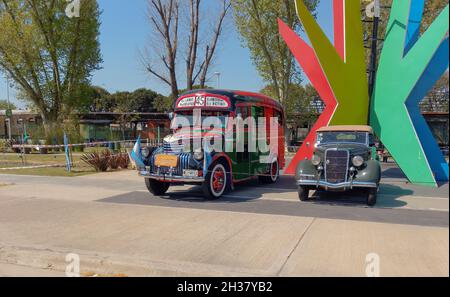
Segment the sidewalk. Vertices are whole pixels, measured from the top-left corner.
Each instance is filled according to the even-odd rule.
[[[66,179],[31,178],[15,185],[0,187],[0,274],[11,275],[22,274],[63,273],[66,267],[65,256],[69,253],[80,254],[81,272],[87,274],[142,276],[365,276],[367,267],[366,256],[374,252],[380,257],[380,276],[449,276],[449,226],[427,226],[373,222],[365,221],[363,217],[357,220],[333,219],[327,218],[327,212],[332,212],[335,206],[326,204],[314,206],[323,209],[322,217],[280,215],[252,212],[228,211],[215,209],[198,209],[197,204],[212,203],[191,201],[192,207],[179,207],[180,202],[174,200],[164,208],[151,202],[161,200],[147,195],[150,204],[137,204],[132,201],[135,194],[144,189],[141,180],[127,171],[116,174],[104,174]],[[264,190],[253,186],[243,187],[233,194],[237,198],[225,199],[223,203],[233,205],[237,208],[259,207],[260,203],[267,200],[278,203],[295,196],[295,188],[286,188],[281,181],[277,196],[283,190],[282,197],[277,197],[275,186],[255,200],[244,198]],[[339,206],[339,212],[358,214],[358,205]],[[117,195],[125,195],[130,203],[117,203],[105,201]],[[174,190],[187,198],[191,193],[181,186]],[[312,206],[297,201],[292,207],[305,208]],[[379,209],[380,215],[392,211]]]

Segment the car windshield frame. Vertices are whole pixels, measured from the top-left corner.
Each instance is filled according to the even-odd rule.
[[[361,144],[369,147],[369,133],[362,131],[324,131],[317,133],[316,141],[316,145],[339,144]],[[347,135],[347,139],[343,138],[344,139],[338,139],[338,135],[343,135],[341,134]],[[328,137],[324,139],[324,134],[333,135],[335,137]],[[352,135],[356,134],[356,138],[353,140],[348,138]],[[364,135],[364,140],[363,138]]]

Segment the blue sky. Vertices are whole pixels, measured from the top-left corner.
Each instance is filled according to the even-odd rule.
[[[122,90],[131,91],[142,87],[152,89],[166,95],[170,92],[167,87],[155,79],[150,79],[144,70],[139,58],[139,53],[146,45],[149,40],[149,33],[151,29],[146,19],[147,0],[98,0],[100,7],[103,12],[101,18],[101,34],[100,38],[103,60],[102,69],[94,73],[91,83],[105,88],[111,92]],[[248,49],[242,47],[239,36],[234,27],[233,21],[230,20],[227,33],[221,43],[212,72],[221,72],[221,88],[238,89],[253,91],[258,91],[264,87],[264,83],[259,76],[252,63]],[[332,0],[322,0],[318,10],[318,21],[322,26],[327,35],[331,37],[333,29],[332,20]],[[0,81],[0,99],[6,98],[6,80],[1,76]],[[21,107],[25,105],[15,99],[15,90],[11,90],[12,101]],[[181,82],[180,88],[184,88],[184,82]],[[210,84],[216,86],[215,82]]]

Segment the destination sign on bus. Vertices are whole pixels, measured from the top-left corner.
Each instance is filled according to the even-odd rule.
[[[197,107],[218,108],[229,108],[230,104],[228,100],[221,98],[213,96],[191,96],[189,97],[185,97],[180,99],[177,104],[177,108],[190,108]]]

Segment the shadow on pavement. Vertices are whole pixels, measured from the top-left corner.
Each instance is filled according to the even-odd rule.
[[[281,176],[278,182],[274,184],[262,184],[256,179],[236,184],[234,190],[227,193],[218,200],[204,200],[203,194],[201,186],[194,186],[188,190],[176,191],[169,189],[168,193],[160,198],[171,200],[191,202],[212,203],[235,203],[246,202],[260,199],[263,194],[270,194],[276,193],[281,195],[284,193],[291,193],[296,190],[295,180],[293,176]]]

